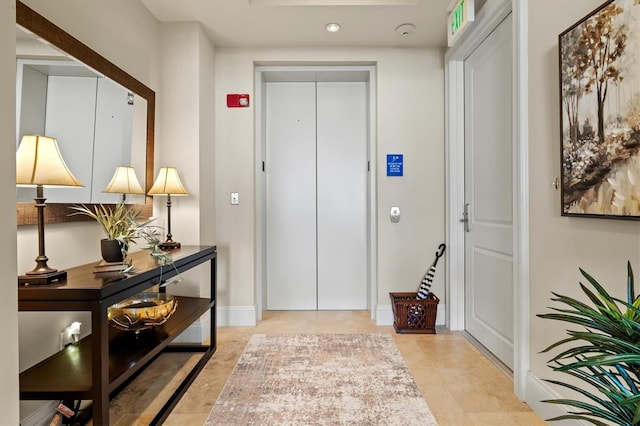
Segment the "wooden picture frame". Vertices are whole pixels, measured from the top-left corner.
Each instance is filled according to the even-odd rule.
[[[89,47],[19,0],[16,0],[16,24],[31,33],[73,58],[130,90],[147,102],[145,154],[145,165],[143,187],[147,192],[151,187],[154,179],[155,112],[155,92],[150,88]],[[94,220],[83,215],[70,215],[71,211],[69,207],[78,203],[54,203],[48,202],[45,211],[45,223],[58,223]],[[37,213],[33,202],[18,202],[16,207],[17,217],[17,226],[37,224]],[[141,217],[153,217],[153,197],[146,195],[143,203],[131,205],[140,211]]]
[[[640,61],[640,57],[636,52],[640,51],[640,0],[609,0],[559,35],[560,130],[561,136],[561,205],[563,216],[579,216],[638,220],[640,216]]]

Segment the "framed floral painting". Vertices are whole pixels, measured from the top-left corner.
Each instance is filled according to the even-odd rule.
[[[562,215],[634,219],[640,218],[640,0],[609,0],[559,35],[559,58],[561,129],[561,177]]]

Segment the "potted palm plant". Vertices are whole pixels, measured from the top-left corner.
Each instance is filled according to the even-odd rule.
[[[556,380],[547,381],[572,390],[582,395],[583,399],[552,399],[545,402],[570,406],[574,411],[548,420],[554,421],[567,419],[582,420],[598,425],[640,425],[640,296],[636,296],[632,268],[628,262],[627,267],[627,301],[613,297],[592,276],[580,269],[593,290],[580,282],[581,289],[590,301],[590,305],[573,298],[553,293],[552,301],[567,305],[563,308],[551,308],[555,313],[537,315],[542,318],[555,320],[577,325],[579,330],[567,330],[569,337],[550,345],[542,352],[548,352],[561,346],[571,345],[549,361],[548,366],[554,370],[573,377],[572,384]],[[576,379],[588,386],[576,386]]]
[[[70,207],[76,211],[71,215],[85,215],[97,221],[102,227],[107,237],[101,240],[101,249],[103,259],[108,262],[119,262],[124,260],[128,253],[129,245],[134,244],[138,234],[139,225],[137,221],[140,212],[121,203],[119,203],[114,206],[107,206],[100,204],[96,204],[91,208],[83,204]]]

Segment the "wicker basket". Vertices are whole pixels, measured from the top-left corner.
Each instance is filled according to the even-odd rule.
[[[433,298],[429,299],[417,299],[417,292],[404,292],[402,293],[389,293],[391,298],[394,317],[394,327],[397,333],[411,333],[436,334],[435,326],[437,311],[437,307],[439,300],[436,296],[430,293]]]

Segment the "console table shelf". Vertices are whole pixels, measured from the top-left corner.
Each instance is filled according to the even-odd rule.
[[[106,313],[109,306],[160,283],[160,276],[163,281],[176,275],[174,266],[158,266],[144,251],[132,254],[135,271],[125,277],[99,276],[93,272],[93,267],[97,262],[68,269],[67,281],[45,286],[19,286],[19,311],[45,311],[88,310],[92,312],[92,334],[58,352],[20,374],[20,399],[57,399],[92,400],[94,424],[108,424],[109,395],[117,389],[165,349],[180,349],[181,345],[168,347],[174,339],[207,312],[211,314],[211,336],[209,345],[183,346],[184,350],[204,352],[201,358],[153,421],[156,425],[164,420],[215,350],[216,337],[215,328],[216,253],[216,247],[188,247],[172,252],[173,262],[180,273],[208,261],[211,263],[211,298],[176,296],[178,303],[175,313],[161,326],[138,333],[121,331],[109,326]]]

